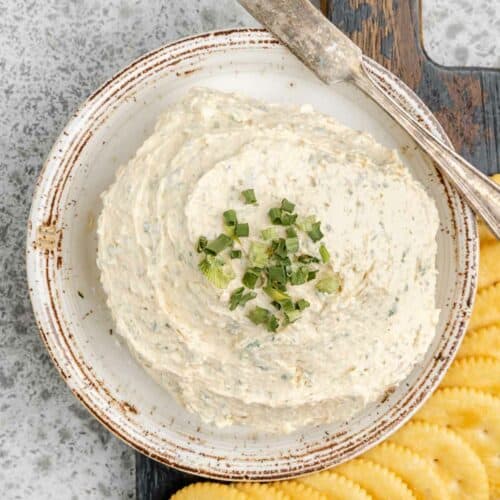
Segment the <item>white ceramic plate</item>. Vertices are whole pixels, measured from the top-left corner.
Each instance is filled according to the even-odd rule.
[[[387,436],[410,417],[438,383],[460,343],[469,315],[475,289],[477,262],[477,239],[474,216],[403,131],[380,109],[352,86],[344,83],[327,88],[270,35],[263,30],[236,30],[199,35],[167,45],[137,60],[102,87],[83,104],[59,137],[40,175],[30,215],[27,248],[27,262],[32,301],[41,334],[60,373],[79,400],[111,431],[138,450],[164,463],[200,475],[228,479],[270,480],[303,474],[332,466],[361,453]],[[438,242],[439,283],[436,300],[442,311],[435,340],[424,361],[400,387],[350,421],[342,424],[308,428],[286,436],[264,436],[243,428],[216,429],[203,424],[182,408],[146,374],[112,332],[113,327],[100,285],[95,261],[96,251],[95,221],[101,208],[100,194],[112,182],[118,165],[125,164],[153,129],[158,114],[196,85],[243,93],[266,101],[299,104],[308,103],[351,127],[370,132],[379,142],[402,151],[403,160],[436,201],[441,221]],[[418,117],[437,135],[448,141],[435,119],[409,89],[375,63],[369,62],[371,70],[414,116]]]

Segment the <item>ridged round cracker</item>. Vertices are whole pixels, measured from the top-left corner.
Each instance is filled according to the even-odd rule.
[[[500,282],[500,241],[490,241],[490,242],[482,244],[480,248],[480,258],[478,280],[478,289],[480,290],[488,286],[494,285],[495,283]]]
[[[477,330],[467,332],[457,355],[457,359],[461,359],[470,356],[490,356],[500,360],[500,324],[495,324],[495,325]]]
[[[496,241],[496,238],[483,221],[479,221],[478,224],[478,233],[481,245],[487,244]]]
[[[475,302],[469,326],[470,330],[486,327],[500,322],[500,283],[497,283],[478,292]]]
[[[462,388],[451,388],[437,390],[415,417],[432,423],[450,427],[466,441],[477,454],[485,465],[490,483],[490,493],[494,499],[494,491],[500,499],[500,399],[483,392]]]
[[[199,483],[195,483],[185,487],[174,494],[171,498],[171,500],[250,500],[250,497],[244,493],[239,491],[234,488],[222,484],[205,482],[201,482]]]
[[[366,459],[354,459],[339,466],[333,469],[336,473],[340,474],[357,483],[363,488],[375,499],[385,500],[388,499],[408,500],[417,498],[415,496],[401,478],[388,469]]]
[[[272,483],[272,486],[288,495],[291,500],[328,500],[327,496],[323,494],[317,490],[301,482],[294,480],[290,480],[288,481],[284,481]]]
[[[364,454],[363,457],[389,469],[403,479],[413,492],[418,499],[427,500],[435,499],[438,500],[446,500],[450,498],[446,484],[441,478],[434,462],[424,458],[407,448],[390,442],[384,442]]]
[[[269,484],[253,483],[237,483],[231,486],[244,493],[252,500],[290,500],[290,496],[280,490]]]
[[[323,472],[314,474],[300,478],[297,480],[314,488],[327,496],[328,500],[371,500],[372,498],[367,492],[356,483],[345,477],[331,471],[325,471]]]
[[[484,391],[496,396],[500,395],[500,361],[493,357],[479,356],[471,356],[453,362],[440,385],[441,388],[454,387],[465,387]]]
[[[391,437],[390,441],[409,448],[421,456],[434,461],[442,479],[447,486],[451,499],[468,499],[487,500],[489,495],[488,479],[485,467],[477,455],[465,440],[456,433],[443,426],[430,424],[426,422],[412,421],[399,430]]]

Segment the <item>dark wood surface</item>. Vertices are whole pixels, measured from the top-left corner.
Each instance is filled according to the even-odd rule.
[[[422,48],[420,0],[322,0],[321,5],[325,9],[330,20],[345,32],[362,48],[363,52],[393,72],[414,90],[434,113],[461,154],[488,175],[500,171],[500,71],[477,68],[455,68],[443,67],[430,60]],[[138,453],[136,457],[136,482],[137,500],[165,500],[183,486],[198,479],[194,476],[182,473],[164,466]]]

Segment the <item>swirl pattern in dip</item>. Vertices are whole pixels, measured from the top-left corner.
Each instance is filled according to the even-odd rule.
[[[161,116],[154,131],[127,165],[121,167],[112,186],[103,196],[104,207],[98,223],[98,265],[117,331],[150,374],[184,405],[204,421],[221,426],[241,424],[269,432],[289,432],[304,425],[326,423],[350,417],[407,376],[415,364],[421,360],[433,338],[438,317],[435,300],[438,213],[432,200],[393,152],[375,142],[371,136],[350,129],[306,107],[300,109],[266,104],[240,96],[197,88]],[[240,284],[244,269],[238,260],[231,261],[236,277],[226,290],[215,289],[199,271],[195,246],[199,235],[215,238],[222,230],[222,212],[232,207],[251,228],[261,229],[269,225],[267,211],[284,197],[296,203],[298,213],[315,215],[322,223],[325,244],[331,253],[330,269],[341,274],[344,286],[339,294],[329,295],[318,293],[311,282],[297,287],[297,295],[311,302],[298,321],[273,334],[247,319],[247,308],[228,309],[229,293]],[[255,190],[259,206],[245,205],[239,193],[248,187]],[[314,251],[311,242],[302,236],[300,243],[305,253]],[[269,306],[258,298],[249,305]]]

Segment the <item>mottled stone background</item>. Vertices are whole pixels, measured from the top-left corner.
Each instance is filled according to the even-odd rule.
[[[172,39],[217,28],[255,24],[233,0],[0,0],[0,267],[2,274],[0,281],[0,496],[2,500],[34,498],[64,500],[114,498],[134,498],[134,460],[132,450],[108,433],[73,397],[57,374],[46,353],[36,330],[26,289],[24,260],[25,228],[34,183],[44,159],[57,135],[79,103],[110,76],[138,56]],[[499,0],[440,0],[424,0],[424,28],[428,52],[440,63],[499,66]],[[472,15],[468,12],[472,5],[483,6]]]
[[[424,46],[430,58],[439,64],[451,66],[478,66],[496,68],[500,68],[500,0],[422,0],[422,11],[424,31]]]

